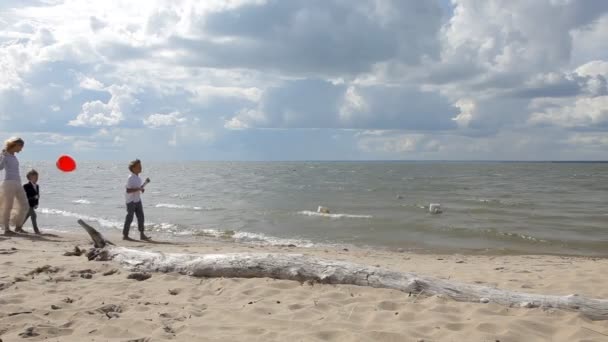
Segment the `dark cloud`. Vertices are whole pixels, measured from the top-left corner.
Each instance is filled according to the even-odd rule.
[[[93,32],[96,32],[106,27],[107,25],[108,24],[95,16],[92,16],[89,18],[90,22],[90,27]]]
[[[265,120],[261,122],[252,122],[256,126],[266,128],[285,128],[289,127],[306,128],[313,128],[334,127],[338,126],[338,114],[341,97],[345,90],[345,85],[334,85],[326,81],[311,79],[286,82],[280,86],[268,90],[261,99],[259,111],[264,114]]]
[[[199,26],[201,31],[216,39],[172,37],[168,47],[184,51],[181,61],[193,65],[217,67],[267,69],[301,73],[356,73],[369,70],[374,63],[394,59],[407,63],[417,64],[423,55],[438,56],[439,46],[436,36],[441,24],[442,9],[435,3],[427,1],[422,2],[411,0],[404,1],[358,2],[305,0],[283,1],[272,0],[262,4],[251,4],[211,14],[202,19]],[[226,38],[220,42],[216,38]]]
[[[583,79],[579,77],[572,79],[568,79],[564,77],[560,77],[559,79],[548,81],[544,81],[536,82],[537,84],[524,87],[517,89],[512,92],[513,96],[526,98],[549,97],[569,97],[576,96],[582,93],[584,89]]]
[[[412,86],[400,85],[402,86],[373,86],[360,88],[360,95],[367,105],[361,114],[353,116],[355,120],[352,124],[351,128],[392,129],[420,130],[427,131],[450,129],[456,128],[456,124],[450,119],[457,115],[458,110],[449,103],[447,99],[435,92],[423,92]]]
[[[484,71],[482,67],[469,63],[465,63],[461,64],[457,63],[443,63],[429,66],[424,81],[433,84],[443,84],[469,80],[479,75]]]
[[[236,116],[249,127],[268,128],[340,128],[363,129],[407,129],[432,130],[447,129],[457,127],[451,118],[457,114],[457,110],[438,94],[431,92],[426,93],[409,86],[372,86],[348,88],[342,84],[334,84],[320,80],[309,79],[286,82],[266,92],[261,100],[259,107],[253,110],[255,114]]]

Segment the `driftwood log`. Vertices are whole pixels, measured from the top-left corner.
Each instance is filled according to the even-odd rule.
[[[608,300],[588,298],[574,294],[565,296],[530,294],[505,290],[484,286],[467,284],[418,275],[414,273],[397,272],[380,268],[346,262],[329,260],[298,254],[266,253],[191,254],[151,252],[114,246],[92,227],[83,221],[78,219],[79,224],[87,231],[93,240],[95,247],[89,254],[89,259],[102,260],[113,260],[131,269],[150,272],[175,272],[200,277],[274,278],[304,282],[309,281],[327,284],[346,284],[379,288],[393,289],[416,295],[436,295],[464,302],[495,303],[511,307],[538,308],[552,308],[576,311],[593,320],[608,320]]]

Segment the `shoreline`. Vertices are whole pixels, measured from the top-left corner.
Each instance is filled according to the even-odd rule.
[[[184,234],[171,234],[160,231],[150,231],[149,233],[158,238],[185,244],[212,244],[214,243],[232,245],[241,245],[245,247],[252,246],[259,248],[294,248],[300,250],[323,250],[327,249],[336,250],[345,249],[362,251],[383,251],[388,253],[399,254],[404,253],[426,255],[463,255],[484,257],[515,256],[545,256],[598,259],[608,259],[608,252],[600,255],[592,254],[579,254],[564,252],[552,252],[547,250],[544,246],[541,252],[528,252],[510,248],[493,248],[489,247],[479,248],[474,248],[440,247],[417,243],[412,242],[401,247],[381,245],[368,245],[348,243],[320,243],[310,242],[312,246],[283,243],[256,242],[238,241],[230,236],[229,234],[224,236],[209,234],[203,232],[188,235]],[[106,228],[99,230],[105,236],[115,237],[111,241],[117,241],[121,240],[121,236],[117,230]],[[291,238],[285,237],[280,239],[297,241],[297,238]],[[62,232],[59,234],[78,234],[74,232]]]
[[[4,341],[20,340],[29,331],[38,336],[29,336],[27,340],[72,341],[122,341],[139,338],[186,341],[200,339],[214,341],[276,340],[325,341],[393,340],[398,341],[460,341],[602,341],[608,333],[608,321],[590,321],[577,313],[557,310],[510,308],[494,304],[460,303],[434,296],[412,298],[400,291],[345,285],[303,284],[287,280],[226,278],[196,278],[178,274],[153,273],[150,279],[141,282],[126,278],[130,272],[114,263],[87,261],[86,257],[62,256],[76,246],[87,250],[92,244],[84,232],[42,236],[41,240],[34,237],[0,237],[0,307],[0,338]],[[104,235],[119,246],[170,253],[206,253],[261,252],[297,253],[335,260],[340,260],[467,283],[478,284],[523,292],[551,295],[566,295],[574,293],[595,298],[608,298],[608,289],[597,285],[608,282],[608,259],[599,258],[543,255],[507,255],[433,254],[350,248],[346,250],[314,247],[258,246],[219,241],[171,242],[121,241],[120,234],[103,231]],[[46,265],[58,268],[55,273],[25,274]],[[120,311],[104,312],[101,308],[110,304],[119,306]],[[114,269],[119,272],[106,276],[102,274]],[[17,312],[31,312],[10,316]]]

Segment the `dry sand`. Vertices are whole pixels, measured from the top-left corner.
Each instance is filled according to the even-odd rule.
[[[89,238],[82,233],[57,236],[0,238],[0,341],[281,341],[525,341],[608,341],[608,321],[591,321],[577,313],[558,310],[511,308],[493,304],[462,303],[436,297],[415,297],[398,291],[342,285],[301,284],[293,281],[267,279],[195,278],[183,275],[155,273],[144,282],[126,278],[130,272],[111,262],[88,262],[85,256],[63,256],[64,252],[73,250],[74,246],[90,248]],[[411,271],[426,275],[532,293],[565,295],[574,293],[597,298],[608,298],[608,260],[552,256],[484,256],[416,254],[366,250],[336,250],[278,247],[255,247],[230,243],[205,242],[199,243],[163,244],[121,241],[111,236],[119,244],[141,249],[194,253],[251,251],[295,252],[383,267],[398,271]],[[46,265],[53,267],[37,273],[35,269]]]

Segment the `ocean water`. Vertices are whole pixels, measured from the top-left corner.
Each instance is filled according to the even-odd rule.
[[[545,253],[571,255],[608,256],[608,163],[426,162],[210,162],[148,163],[144,161],[142,177],[152,178],[143,197],[147,230],[157,239],[195,240],[200,239],[215,239],[252,244],[347,247],[352,245],[371,248],[403,249],[425,252],[496,253]],[[22,172],[33,166],[40,171],[41,201],[38,211],[40,228],[50,231],[82,231],[75,221],[82,218],[104,231],[121,229],[125,214],[124,188],[128,172],[125,162],[82,162],[74,173],[62,173],[50,162],[22,162]],[[440,203],[443,213],[432,215],[428,210],[429,203]],[[316,213],[317,206],[328,207],[330,214]],[[131,231],[136,231],[135,221]]]

